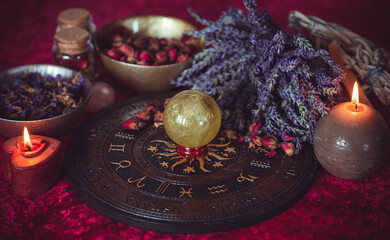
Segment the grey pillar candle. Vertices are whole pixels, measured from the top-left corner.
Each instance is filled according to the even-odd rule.
[[[383,163],[388,158],[389,138],[389,130],[387,124],[379,113],[375,110],[364,104],[358,104],[358,107],[350,102],[339,104],[330,110],[329,114],[320,120],[316,127],[314,135],[314,151],[317,158],[321,165],[329,172],[335,176],[344,179],[359,179],[367,176],[378,170]]]

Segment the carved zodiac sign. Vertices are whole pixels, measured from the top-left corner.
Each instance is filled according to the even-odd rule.
[[[181,193],[180,197],[182,197],[186,194],[190,197],[192,198],[192,194],[191,196],[192,192],[192,188],[193,190],[192,186],[190,189],[186,190],[185,191],[184,187],[181,187],[182,192],[181,190],[180,194]]]
[[[210,188],[207,189],[211,192],[210,193],[214,195],[214,194],[218,194],[224,192],[225,192],[229,189],[227,188],[225,188],[225,184],[222,185],[214,186]]]
[[[169,186],[171,184],[168,182],[162,182],[159,186],[156,191],[156,193],[163,194]]]
[[[238,182],[242,182],[246,180],[252,182],[256,179],[259,178],[251,175],[249,175],[246,177],[243,176],[243,174],[242,172],[238,178],[237,176],[237,180]]]
[[[123,160],[119,162],[111,162],[112,164],[117,165],[118,165],[118,166],[115,171],[116,171],[120,168],[126,168],[130,167],[132,163],[130,161],[126,160]]]
[[[134,180],[132,180],[132,177],[128,178],[128,180],[126,180],[130,183],[134,183],[137,182],[136,186],[139,188],[141,188],[145,186],[145,184],[140,185],[142,184],[141,183],[146,177],[145,175],[144,177]]]
[[[125,146],[126,144],[121,145],[117,145],[110,143],[110,147],[108,151],[108,152],[115,151],[120,151],[124,152]]]
[[[228,147],[231,143],[230,139],[228,143],[214,144],[207,144],[208,151],[206,156],[198,157],[184,157],[177,152],[177,145],[168,141],[160,140],[154,140],[149,143],[155,143],[160,144],[161,148],[158,148],[156,144],[156,146],[149,146],[148,151],[155,153],[151,156],[156,157],[154,156],[169,158],[170,165],[170,169],[174,172],[175,167],[182,164],[187,165],[183,172],[188,174],[192,172],[196,172],[195,168],[191,166],[192,162],[197,162],[200,169],[204,172],[211,172],[211,170],[208,170],[205,165],[209,162],[211,162],[213,158],[219,161],[214,167],[222,167],[225,165],[220,162],[225,161],[232,160],[236,152],[235,147]],[[224,149],[228,153],[221,153]]]

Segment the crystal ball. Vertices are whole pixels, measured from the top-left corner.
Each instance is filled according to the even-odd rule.
[[[209,95],[201,91],[195,90],[186,90],[177,94],[171,98],[164,111],[163,121],[165,130],[169,137],[177,144],[187,148],[196,148],[201,147],[209,143],[217,134],[221,125],[221,113],[218,105],[214,99]]]

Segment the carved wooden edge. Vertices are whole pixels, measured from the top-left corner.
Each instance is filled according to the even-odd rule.
[[[261,212],[254,211],[249,215],[227,218],[222,221],[203,221],[194,223],[182,222],[172,222],[146,218],[134,215],[126,214],[112,206],[102,199],[96,197],[90,190],[80,187],[80,183],[71,168],[70,164],[67,164],[67,176],[69,183],[76,195],[82,199],[87,205],[101,214],[113,220],[121,222],[142,229],[163,232],[183,234],[202,234],[229,231],[230,230],[237,229],[260,223],[276,216],[287,210],[297,203],[309,190],[314,180],[317,167],[317,162],[313,157],[313,151],[309,145],[307,152],[309,161],[302,182],[307,183],[299,185],[296,190],[297,194],[289,199],[288,199],[280,206],[278,202],[269,206],[270,210],[265,214]]]
[[[304,196],[310,188],[315,176],[318,162],[314,160],[312,146],[308,145],[304,158],[308,158],[308,162],[301,181],[304,183],[297,186],[295,195],[290,196],[281,204],[278,202],[269,205],[269,210],[265,214],[256,210],[244,216],[238,216],[228,217],[222,220],[191,222],[175,222],[146,218],[145,217],[127,214],[111,205],[111,204],[95,195],[92,190],[85,188],[85,186],[76,175],[77,170],[73,169],[74,165],[69,162],[74,160],[73,156],[78,154],[74,150],[69,147],[66,148],[65,157],[67,160],[66,169],[68,181],[74,192],[79,197],[89,206],[101,214],[114,220],[136,227],[148,230],[175,233],[198,234],[227,231],[259,223],[276,216],[290,208]],[[119,109],[125,106],[139,101],[146,98],[145,96],[140,96],[116,104],[109,108],[92,116],[77,129],[68,142],[68,147],[76,144],[79,138],[85,134],[87,130],[86,127],[97,123],[100,119],[115,109]],[[161,94],[148,95],[152,98],[161,99],[165,96],[167,97],[172,95],[172,93],[167,93],[163,95]]]

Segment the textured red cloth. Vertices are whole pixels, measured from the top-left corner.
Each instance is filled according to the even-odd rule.
[[[113,221],[101,215],[84,204],[73,192],[64,175],[55,187],[45,194],[31,198],[25,198],[15,195],[10,184],[0,178],[0,239],[222,239],[390,239],[390,165],[388,161],[381,170],[367,178],[355,181],[345,181],[332,176],[321,168],[318,171],[313,185],[307,194],[293,207],[276,217],[256,225],[223,233],[196,235],[187,235],[169,234],[144,230]],[[230,6],[244,10],[241,0],[147,0],[122,1],[118,0],[102,1],[85,0],[81,1],[45,0],[13,0],[0,2],[0,70],[26,64],[45,63],[53,64],[51,50],[56,24],[57,14],[62,10],[72,7],[83,7],[90,11],[98,28],[115,19],[134,15],[155,14],[174,16],[191,22],[200,27],[187,12],[187,7],[193,7],[201,16],[215,20]],[[345,0],[341,1],[333,0],[295,0],[260,0],[258,9],[268,9],[274,20],[286,30],[289,11],[297,10],[309,15],[317,16],[327,21],[337,23],[367,38],[390,51],[390,33],[388,29],[390,25],[390,3],[386,0]],[[131,92],[122,91],[100,67],[100,80],[107,81],[113,84],[117,91],[117,102],[132,96]],[[374,98],[374,103],[389,123],[390,118],[389,110],[380,106],[378,100]],[[65,144],[71,133],[61,138]],[[0,137],[0,145],[6,140]],[[90,115],[86,114],[79,124]]]

